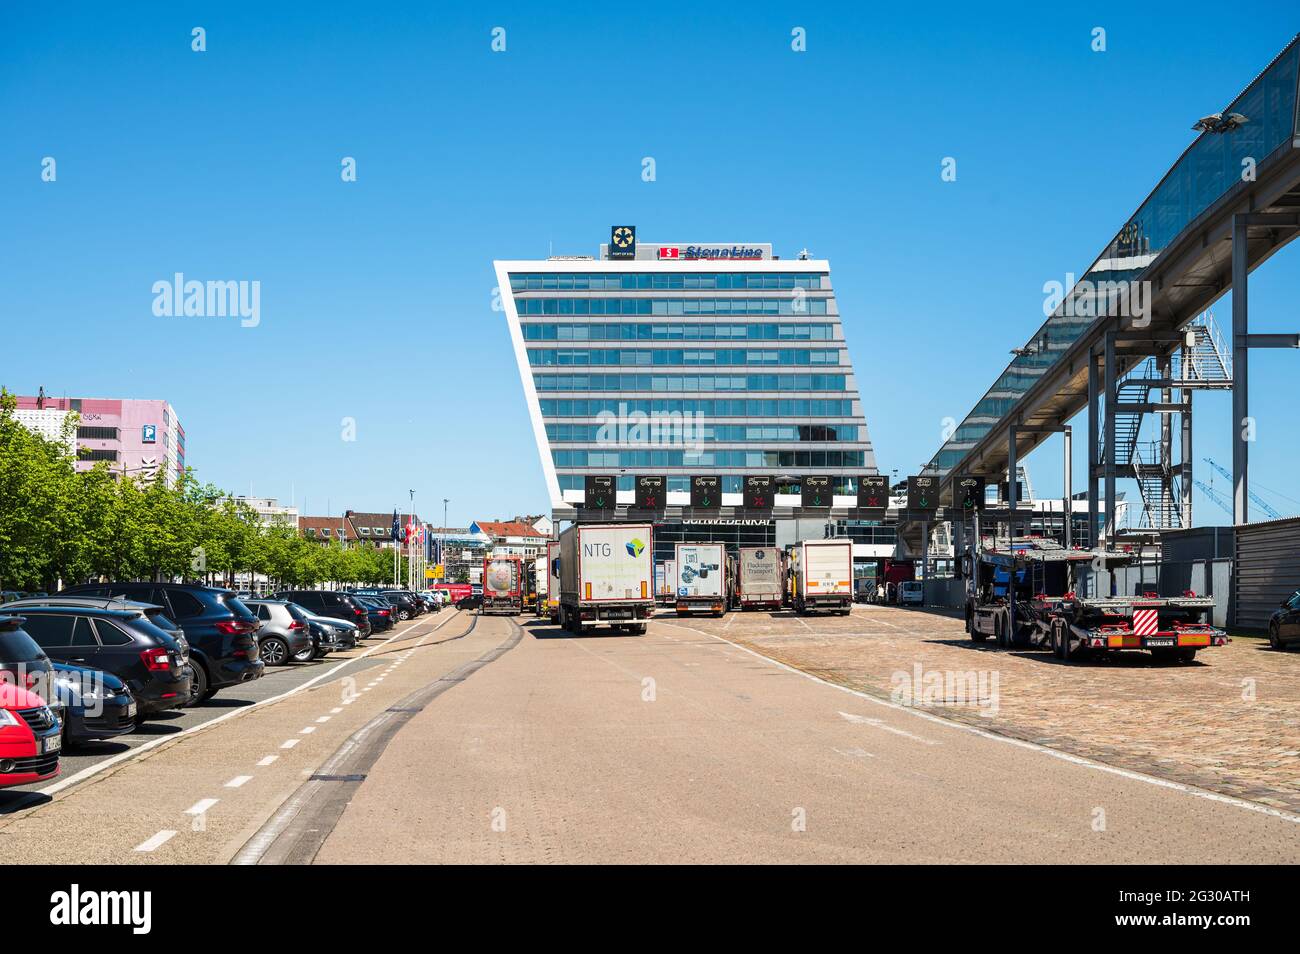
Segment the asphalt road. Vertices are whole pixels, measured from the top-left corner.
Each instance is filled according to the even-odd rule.
[[[746,616],[728,618],[716,634],[699,621],[658,618],[645,636],[570,635],[536,621],[446,612],[414,623],[358,661],[272,675],[254,687],[264,703],[236,706],[98,763],[98,772],[78,780],[76,771],[22,801],[0,817],[0,844],[11,862],[134,864],[164,863],[693,862],[1294,862],[1300,859],[1300,816],[1163,781],[857,694],[736,645],[725,637],[746,626]]]

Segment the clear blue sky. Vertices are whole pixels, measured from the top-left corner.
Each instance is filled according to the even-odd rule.
[[[937,450],[944,417],[962,418],[1041,320],[1044,281],[1084,270],[1193,136],[1190,122],[1234,97],[1300,27],[1292,3],[1258,3],[1229,26],[1222,3],[1110,4],[1089,9],[824,6],[789,5],[505,4],[70,4],[51,9],[8,3],[0,11],[0,301],[5,344],[0,383],[17,392],[167,398],[178,410],[198,475],[237,492],[290,497],[313,512],[392,508],[414,487],[430,519],[450,496],[452,522],[544,509],[548,505],[503,315],[491,309],[493,259],[594,252],[612,223],[635,223],[646,240],[772,241],[781,255],[805,247],[829,261],[881,468],[913,472]],[[1293,394],[1300,354],[1270,351],[1253,358],[1254,480],[1299,499]],[[261,281],[261,324],[154,317],[151,285],[180,271],[190,278]],[[1299,331],[1300,250],[1290,246],[1252,276],[1253,331]],[[1227,396],[1198,397],[1197,452],[1229,463]],[[1037,493],[1060,492],[1056,443],[1029,458]],[[358,182],[340,181],[341,157],[356,157]],[[940,182],[942,157],[958,159],[958,181]],[[792,27],[807,29],[807,53],[791,52]],[[490,51],[492,27],[506,27],[507,52]],[[1092,27],[1107,29],[1107,52],[1090,51]],[[42,157],[57,159],[57,182],[40,181]],[[656,158],[658,181],[641,181],[641,157]],[[191,52],[192,27],[206,28],[207,53]],[[1198,492],[1199,523],[1223,518]],[[340,440],[341,418],[357,419],[357,441]]]

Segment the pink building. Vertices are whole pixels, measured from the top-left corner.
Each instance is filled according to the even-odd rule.
[[[17,396],[17,407],[20,413],[26,411],[76,413],[80,415],[75,437],[78,470],[89,470],[97,461],[108,461],[111,471],[148,479],[162,473],[167,484],[172,487],[185,468],[185,435],[175,412],[168,402],[159,400],[36,397]]]

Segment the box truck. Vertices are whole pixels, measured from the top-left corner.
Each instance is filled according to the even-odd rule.
[[[729,597],[728,560],[724,545],[719,543],[686,544],[678,543],[675,547],[675,561],[677,569],[676,597],[675,606],[679,617],[695,613],[708,613],[720,617],[725,614]]]
[[[549,589],[549,570],[547,557],[543,555],[535,558],[533,562],[534,587],[536,596],[533,609],[536,616],[544,618],[547,614],[547,601]]]
[[[851,610],[853,591],[853,545],[850,539],[807,540],[792,547],[790,564],[792,599],[795,611],[801,615],[810,611],[825,610],[848,616]]]
[[[667,605],[672,605],[675,601],[675,597],[677,582],[676,560],[666,560],[657,565],[657,579],[656,602]],[[660,569],[662,573],[662,579],[658,576]]]
[[[547,545],[547,569],[548,581],[545,611],[544,615],[553,622],[558,621],[560,588],[559,569],[559,541],[549,541]]]
[[[560,536],[559,559],[560,587],[559,623],[563,628],[576,633],[593,627],[606,626],[635,634],[644,634],[654,607],[653,527],[649,524],[579,524],[568,527]]]
[[[521,557],[513,556],[485,557],[483,568],[482,599],[481,614],[515,615],[522,612],[524,587],[524,569]]]
[[[740,547],[738,555],[738,603],[741,609],[760,608],[779,609],[781,605],[783,584],[781,551],[772,547]]]

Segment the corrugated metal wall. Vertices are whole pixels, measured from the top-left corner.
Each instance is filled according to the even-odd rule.
[[[1243,525],[1235,527],[1234,624],[1240,629],[1265,631],[1270,614],[1300,586],[1300,517]]]

